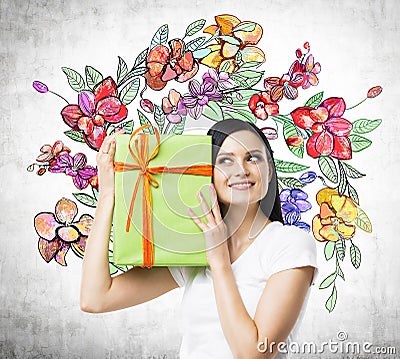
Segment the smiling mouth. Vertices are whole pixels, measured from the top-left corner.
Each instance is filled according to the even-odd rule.
[[[233,188],[234,189],[247,189],[255,185],[253,184],[255,183],[249,182],[245,182],[243,183],[238,183],[229,185],[229,187]]]

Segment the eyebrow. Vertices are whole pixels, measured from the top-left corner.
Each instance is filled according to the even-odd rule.
[[[258,149],[252,149],[254,150],[247,151],[246,154],[250,154],[257,153],[263,154],[263,152]],[[232,155],[233,157],[234,153],[232,152],[221,152],[219,154],[218,152],[217,158],[218,156],[227,155]]]

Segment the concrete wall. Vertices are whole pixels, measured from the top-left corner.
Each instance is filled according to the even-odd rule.
[[[67,66],[82,72],[87,64],[115,77],[118,55],[124,58],[130,67],[139,52],[147,46],[155,30],[164,23],[169,23],[170,34],[181,35],[189,23],[199,18],[205,18],[210,25],[214,15],[228,13],[260,23],[265,30],[260,45],[268,56],[264,68],[268,76],[278,76],[287,71],[297,48],[309,40],[315,59],[323,65],[318,89],[301,92],[297,105],[318,91],[325,90],[325,97],[336,96],[344,97],[348,105],[358,103],[372,86],[381,85],[385,90],[378,99],[368,101],[348,115],[350,121],[358,118],[383,119],[382,125],[368,137],[374,141],[369,149],[355,155],[351,163],[367,176],[356,182],[363,209],[368,213],[373,225],[372,235],[358,232],[356,242],[362,253],[362,266],[356,271],[347,260],[343,267],[347,281],[338,283],[338,300],[335,310],[330,314],[323,308],[329,292],[315,288],[311,297],[299,339],[319,343],[336,339],[338,331],[346,331],[349,341],[370,342],[376,346],[394,346],[400,353],[399,329],[399,287],[400,277],[399,244],[397,228],[399,195],[398,186],[399,160],[398,148],[399,124],[399,24],[400,6],[397,0],[377,1],[272,1],[167,1],[149,0],[127,1],[18,1],[5,0],[0,2],[1,35],[0,58],[1,63],[0,140],[1,175],[0,182],[1,213],[0,298],[0,357],[6,358],[177,358],[180,341],[178,314],[182,292],[178,289],[149,303],[113,313],[94,315],[79,310],[79,290],[82,261],[71,254],[67,255],[68,267],[45,263],[37,251],[37,235],[33,227],[33,217],[40,211],[52,211],[57,200],[63,196],[72,198],[73,185],[67,176],[46,174],[42,178],[26,171],[26,167],[35,160],[41,145],[60,139],[70,146],[73,153],[81,151],[89,152],[86,147],[67,139],[61,132],[67,130],[59,114],[64,102],[49,94],[41,95],[32,89],[32,81],[41,80],[74,103],[77,96],[69,87],[60,67]],[[324,260],[323,245],[319,245],[320,281],[334,269]],[[302,357],[347,357],[342,353],[333,354],[326,350],[323,354],[307,355]],[[292,110],[294,106],[286,101],[282,106],[282,114]],[[188,126],[209,126],[206,122],[195,123],[192,119]],[[358,358],[374,357],[363,353]],[[88,161],[94,163],[93,153]]]

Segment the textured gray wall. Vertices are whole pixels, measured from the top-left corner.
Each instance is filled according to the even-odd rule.
[[[0,2],[1,30],[1,76],[2,98],[0,102],[1,129],[0,138],[1,177],[0,182],[1,203],[0,310],[0,357],[5,358],[177,358],[180,341],[178,313],[182,291],[176,290],[154,301],[132,308],[102,315],[90,315],[79,310],[79,290],[82,261],[70,254],[67,258],[68,267],[63,268],[55,263],[45,264],[37,250],[37,236],[33,227],[33,216],[40,211],[53,210],[56,201],[63,195],[71,198],[72,184],[66,176],[48,175],[41,178],[25,170],[33,162],[42,144],[61,139],[70,145],[73,153],[87,149],[61,136],[65,128],[58,114],[64,103],[49,95],[40,95],[32,90],[32,80],[42,80],[54,90],[74,100],[75,96],[70,89],[60,68],[65,65],[82,72],[86,64],[115,75],[118,54],[127,60],[131,66],[135,57],[149,42],[154,31],[162,24],[169,23],[171,33],[180,35],[189,23],[201,17],[211,23],[214,15],[228,13],[260,23],[264,29],[264,36],[260,45],[267,53],[266,75],[277,75],[286,71],[295,51],[305,40],[311,43],[313,54],[322,65],[321,82],[317,89],[325,91],[325,96],[343,96],[349,105],[358,102],[369,88],[378,84],[384,87],[383,95],[374,100],[368,101],[356,110],[353,118],[383,118],[383,123],[370,137],[373,141],[371,148],[354,156],[353,165],[368,175],[356,183],[362,207],[368,213],[375,231],[370,235],[357,232],[357,244],[362,252],[362,266],[356,271],[347,260],[344,267],[346,282],[338,282],[338,302],[333,313],[327,314],[324,304],[329,293],[314,288],[299,339],[319,343],[335,339],[338,331],[346,331],[349,340],[397,347],[400,353],[399,286],[400,280],[399,241],[397,228],[399,195],[398,186],[399,159],[398,150],[399,123],[398,114],[399,94],[399,28],[400,4],[397,0],[379,1],[253,1],[168,1],[150,0],[128,1],[20,1],[4,0]],[[321,244],[319,250],[320,280],[332,271],[331,264],[325,262]],[[326,353],[309,357],[347,357],[340,354]],[[314,93],[310,90],[301,95],[306,99]]]

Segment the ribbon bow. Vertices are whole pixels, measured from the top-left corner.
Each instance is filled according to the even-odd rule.
[[[142,231],[143,267],[151,268],[154,263],[154,252],[152,222],[152,199],[150,187],[159,188],[159,183],[153,175],[167,173],[176,173],[197,175],[206,176],[212,176],[212,165],[197,165],[177,167],[157,166],[159,167],[148,167],[149,162],[158,155],[160,143],[160,135],[157,128],[153,127],[155,132],[156,140],[156,145],[151,155],[147,157],[148,151],[148,135],[142,133],[139,134],[140,144],[140,151],[139,148],[139,140],[136,138],[134,143],[137,157],[131,147],[131,143],[134,136],[140,131],[152,125],[146,124],[135,130],[131,135],[128,144],[129,151],[136,164],[132,164],[121,162],[114,162],[114,172],[120,172],[134,170],[140,170],[131,199],[126,226],[126,232],[129,232],[135,202],[140,182],[143,177],[142,206],[142,220],[143,226]]]

